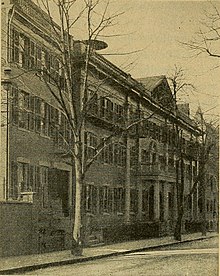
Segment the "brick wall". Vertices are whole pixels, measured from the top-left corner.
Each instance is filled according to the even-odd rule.
[[[33,215],[32,208],[32,204],[28,203],[24,203],[16,202],[18,203],[10,202],[0,202],[0,256],[6,257],[4,256],[20,255],[31,254],[36,252],[36,247],[35,243],[36,241],[34,236],[33,225],[33,221],[32,217]]]

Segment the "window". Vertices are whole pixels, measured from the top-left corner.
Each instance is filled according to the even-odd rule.
[[[61,71],[60,64],[59,60],[54,56],[49,53],[47,49],[43,49],[28,37],[24,34],[17,31],[17,30],[13,29],[11,35],[12,38],[11,43],[11,61],[20,64],[22,68],[29,69],[27,68],[36,69],[44,76],[45,80],[49,81],[53,84],[55,82],[63,87],[64,85],[64,77]]]
[[[61,115],[61,119],[59,133],[59,146],[61,147],[65,147],[69,141],[69,131],[68,122],[64,114],[62,112]],[[57,110],[55,108],[51,107],[51,125],[54,129],[55,131],[58,120],[57,115],[58,117]]]
[[[172,172],[174,169],[174,156],[172,153],[170,156],[169,154],[168,165],[168,170]]]
[[[85,132],[84,136],[85,142],[85,153],[87,157],[87,159],[90,159],[94,157],[95,156],[98,144],[98,140],[97,136],[92,133],[88,132]]]
[[[28,115],[29,109],[29,94],[23,91],[19,91],[18,96],[18,126],[22,128],[27,129],[29,128],[29,119]]]
[[[18,197],[18,171],[17,173],[18,169],[17,162],[12,162],[11,165],[11,177],[10,182],[9,195],[9,199],[15,199],[15,201]]]
[[[113,210],[113,206],[114,190],[106,186],[102,187],[100,187],[99,193],[100,213],[104,212],[111,213]]]
[[[100,187],[99,194],[100,210],[101,214],[103,212],[108,212],[109,210],[109,194],[108,196],[109,192],[109,188],[106,186],[102,187]]]
[[[12,57],[12,62],[19,63],[19,32],[14,29],[12,31],[12,55],[11,59]]]
[[[142,201],[142,211],[146,213],[148,213],[148,191],[147,190],[143,190]]]
[[[186,141],[183,137],[181,140],[182,144],[181,143],[182,151],[183,152],[185,153],[186,151]]]
[[[174,202],[173,201],[173,194],[170,192],[168,192],[168,208],[169,216],[172,217],[173,213]]]
[[[34,42],[32,41],[30,41],[30,52],[29,67],[31,68],[35,68],[36,66],[36,47]]]
[[[46,136],[51,136],[57,144],[58,140],[59,116],[59,110],[51,106],[46,103],[40,98],[29,94],[24,91],[16,89],[17,88],[12,87],[12,107],[11,112],[12,118],[12,122],[20,127],[32,131],[36,131],[37,133],[41,133]],[[66,138],[70,139],[70,128],[66,126],[68,125],[66,119],[64,124],[65,128],[64,134]]]
[[[61,147],[63,144],[63,140],[59,134],[58,132],[59,128],[59,119],[60,117],[59,110],[58,110],[52,106],[49,106],[49,136],[53,139],[54,143],[59,144]],[[63,129],[62,129],[60,125],[61,132],[65,130],[65,125],[64,124]],[[61,121],[60,124],[61,125]]]
[[[19,162],[12,161],[11,164],[11,176],[9,190],[9,199],[13,199],[16,200],[21,198],[21,193],[23,192],[32,191],[38,193],[39,193],[40,183],[41,182],[40,177],[40,172],[39,167],[31,164]]]
[[[105,97],[101,97],[100,100],[100,117],[103,118],[104,118],[109,121],[113,121],[114,108],[114,104],[108,99],[103,98]]]
[[[105,117],[105,98],[104,97],[100,97],[100,116],[101,118]]]
[[[137,153],[138,155],[137,148],[136,146],[132,146],[130,150],[130,165],[133,169],[136,165],[137,167],[138,158]]]
[[[191,178],[191,166],[192,165],[188,164],[186,166],[186,178],[190,180]]]
[[[119,143],[115,143],[117,144],[114,144],[114,164],[115,164],[122,167],[126,165],[126,147],[123,145]]]
[[[30,187],[29,178],[29,164],[23,163],[18,162],[18,193],[20,194],[22,192],[31,191],[32,189],[32,187]]]
[[[103,193],[103,210],[104,212],[108,212],[108,204],[109,206],[108,201],[109,197],[108,194],[109,190],[108,187],[103,187],[103,191],[102,189]]]
[[[197,170],[196,166],[194,166],[192,167],[193,173],[193,179],[195,180],[197,176]]]
[[[109,188],[108,191],[108,213],[112,213],[113,211],[113,205],[114,191],[113,189]]]
[[[93,115],[96,116],[98,115],[98,97],[96,92],[90,91],[89,92],[89,105],[88,112]]]
[[[42,52],[40,47],[38,46],[36,46],[36,68],[41,71],[42,67]]]
[[[142,123],[142,133],[144,137],[147,137],[149,134],[149,122],[146,120],[145,119]]]
[[[97,203],[97,187],[96,187],[93,185],[87,185],[86,188],[86,210],[87,212],[96,213]]]
[[[191,210],[192,208],[192,195],[189,194],[187,197],[187,206],[188,210]]]
[[[50,56],[47,50],[43,49],[42,52],[42,67],[43,71],[42,74],[45,80],[48,81],[50,80],[49,76],[50,68]]]
[[[35,97],[32,95],[30,95],[29,102],[29,130],[34,131],[35,131]]]
[[[41,126],[42,116],[43,118],[42,113],[42,100],[40,98],[36,97],[35,98],[34,104],[35,106],[35,131],[39,133],[41,132]]]
[[[111,164],[113,163],[113,146],[114,145],[110,144],[103,149],[104,157],[104,163]]]
[[[167,143],[168,137],[168,129],[165,125],[162,129],[162,141],[163,143]]]
[[[163,221],[164,217],[164,204],[163,193],[162,190],[159,194],[159,199],[160,213],[160,221]]]
[[[209,201],[208,199],[206,204],[207,206],[207,210],[205,211],[209,212],[210,208],[209,207]]]
[[[40,175],[41,177],[40,171],[40,167],[36,166],[35,167],[35,182],[33,188],[33,189],[37,194],[40,193],[41,186],[41,182]]]
[[[161,155],[159,156],[160,170],[165,171],[166,167],[166,156],[165,155]]]
[[[152,154],[152,165],[156,165],[156,161],[157,155],[154,151]]]
[[[49,136],[49,129],[50,113],[50,107],[47,103],[43,102],[42,105],[43,105],[42,116],[43,114],[42,119],[42,124],[41,133],[46,136]]]
[[[122,124],[124,121],[124,109],[122,105],[116,104],[115,103],[114,110],[114,122],[120,124]]]
[[[149,154],[146,150],[142,149],[141,152],[141,160],[142,164],[149,164],[149,160],[150,162],[149,158]]]
[[[30,56],[29,58],[30,52],[30,39],[26,36],[24,34],[20,34],[20,53],[19,62],[23,68],[28,69],[30,64]]]
[[[43,167],[39,168],[41,169],[41,180],[42,196],[42,201],[43,207],[47,207],[48,205],[49,196],[48,193],[48,171],[49,171],[48,167],[41,166]]]
[[[11,109],[12,122],[17,125],[18,125],[19,110],[18,105],[18,89],[14,87],[12,87],[12,111]]]
[[[113,119],[113,103],[108,99],[106,99],[106,108],[105,115],[105,119],[112,121]]]
[[[138,194],[136,189],[131,189],[130,192],[130,201],[131,199],[130,204],[130,208],[131,212],[132,212],[136,213],[137,212],[138,202]]]
[[[117,212],[122,213],[124,212],[125,198],[124,189],[122,188],[114,188],[113,192],[114,194],[114,212],[117,213]]]

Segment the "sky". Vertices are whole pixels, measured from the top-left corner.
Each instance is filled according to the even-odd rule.
[[[168,75],[173,72],[174,65],[184,68],[187,81],[195,85],[196,91],[188,91],[189,95],[180,95],[182,100],[190,102],[191,108],[194,112],[199,104],[207,115],[218,115],[218,103],[220,91],[220,68],[213,69],[220,64],[220,59],[216,60],[205,55],[201,55],[196,58],[184,47],[178,41],[189,41],[199,29],[201,19],[204,18],[204,10],[210,9],[210,3],[198,1],[166,1],[160,2],[156,1],[134,0],[118,0],[127,7],[124,20],[117,27],[119,33],[128,33],[127,36],[109,39],[107,40],[109,47],[102,53],[109,52],[116,52],[120,53],[144,49],[138,53],[126,56],[107,56],[112,62],[120,66],[130,73],[135,78],[158,75]],[[220,11],[220,2],[218,2],[219,9]],[[130,66],[125,66],[133,62]]]
[[[199,29],[201,20],[204,19],[204,11],[210,10],[211,6],[210,1],[159,1],[137,0],[110,0],[110,4],[108,8],[108,14],[124,12],[121,16],[117,17],[114,26],[105,30],[104,35],[117,35],[110,37],[102,37],[108,44],[108,48],[99,52],[116,65],[135,78],[142,78],[148,76],[166,75],[168,76],[174,71],[174,64],[184,69],[187,82],[192,83],[196,89],[184,95],[179,95],[181,100],[185,102],[189,102],[192,113],[196,111],[197,107],[200,105],[207,116],[217,118],[219,113],[219,108],[218,104],[220,88],[220,67],[214,68],[220,65],[220,59],[215,59],[205,55],[201,55],[197,57],[193,57],[191,53],[178,42],[185,42],[189,41]],[[76,39],[86,39],[85,30],[85,17],[74,26],[73,34]],[[220,1],[213,2],[220,11]],[[132,54],[124,55],[124,53],[139,51]],[[99,11],[101,14],[101,7]]]

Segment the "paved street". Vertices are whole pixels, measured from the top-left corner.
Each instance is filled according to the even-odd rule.
[[[108,276],[115,275],[119,276],[140,275],[158,276],[161,275],[171,275],[175,276],[179,275],[183,276],[188,275],[199,275],[218,276],[218,238],[213,238],[209,240],[199,241],[167,247],[160,250],[141,252],[129,254],[112,258],[107,258],[105,259],[71,265],[52,268],[37,270],[26,274],[32,275],[62,275],[93,276],[99,276],[104,275]]]

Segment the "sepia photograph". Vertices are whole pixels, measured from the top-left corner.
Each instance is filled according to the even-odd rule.
[[[219,106],[220,84],[220,1],[171,0],[1,0],[1,61],[0,126],[0,275],[8,275],[149,276],[219,276]]]

